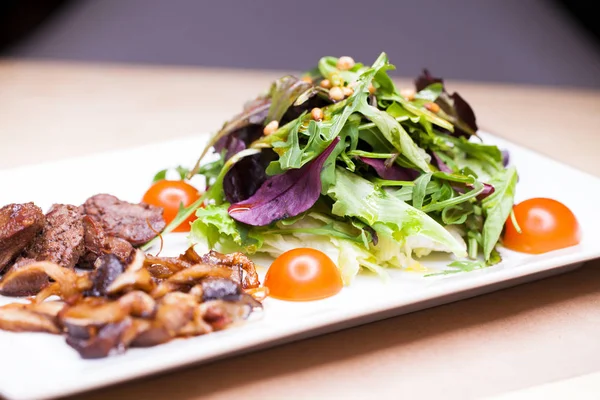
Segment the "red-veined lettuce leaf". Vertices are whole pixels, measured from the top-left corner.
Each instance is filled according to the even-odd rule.
[[[321,191],[321,171],[325,162],[340,140],[337,136],[333,141],[317,158],[298,169],[291,169],[282,174],[269,177],[252,196],[245,200],[231,205],[228,210],[230,216],[236,220],[254,226],[263,226],[268,225],[278,220],[296,216],[312,207],[319,198]]]

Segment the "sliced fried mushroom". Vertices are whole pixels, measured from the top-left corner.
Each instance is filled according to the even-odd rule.
[[[250,288],[255,288],[260,286],[259,277],[254,264],[247,256],[239,252],[228,255],[232,257],[232,264],[241,268],[246,272],[243,283],[243,287],[247,289]]]
[[[41,303],[45,302],[46,299],[53,295],[60,296],[61,292],[61,288],[59,283],[57,282],[53,282],[47,286],[42,289],[35,297],[33,301],[36,303]]]
[[[168,282],[179,284],[183,284],[192,285],[207,277],[213,277],[230,278],[233,272],[228,268],[204,264],[198,264],[181,271],[175,274],[168,279]]]
[[[124,266],[117,256],[110,254],[106,254],[99,257],[94,264],[95,265],[95,269],[91,275],[91,279],[92,285],[90,290],[85,294],[89,296],[104,296],[108,294],[108,289],[115,280],[122,274],[125,269]]]
[[[179,292],[175,292],[173,293],[169,293],[162,298],[159,304],[155,319],[155,321],[161,325],[174,335],[175,335],[178,330],[185,325],[192,319],[194,311],[198,304],[195,298],[191,295]]]
[[[66,329],[69,336],[87,338],[93,335],[99,328],[105,325],[121,321],[129,315],[129,310],[117,301],[109,302],[102,298],[86,298],[75,305],[65,308],[59,315],[59,321]]]
[[[203,319],[215,330],[221,330],[238,323],[248,318],[252,311],[252,307],[242,302],[230,302],[219,300],[215,300],[200,304],[200,309],[203,315]]]
[[[149,326],[143,321],[137,321],[129,317],[121,321],[104,326],[98,330],[97,334],[88,339],[68,336],[65,342],[79,352],[82,358],[87,359],[92,359],[103,358],[113,354],[119,354],[125,352],[134,338],[141,332]]]
[[[164,281],[160,283],[152,290],[151,295],[154,299],[159,299],[163,297],[167,294],[172,292],[184,290],[185,288],[189,288],[189,285],[184,285],[168,281]]]
[[[243,282],[243,271],[240,265],[233,265],[231,257],[229,257],[226,255],[212,250],[207,253],[201,257],[201,261],[206,264],[225,267],[231,269],[232,273],[230,279],[235,281],[241,285]]]
[[[197,306],[194,310],[193,318],[177,332],[178,336],[196,336],[212,332],[214,328],[204,320],[203,315],[203,311]]]
[[[269,295],[269,289],[265,286],[261,287],[248,289],[245,290],[247,294],[251,295],[256,301],[261,302],[265,300]]]
[[[182,260],[186,261],[190,263],[190,265],[202,263],[202,258],[195,250],[193,245],[189,247],[188,247],[184,253],[178,257],[181,261]]]
[[[188,293],[194,297],[199,303],[203,301],[203,295],[204,293],[203,288],[201,283],[195,285],[190,289]]]
[[[49,279],[47,274],[38,268],[25,268],[29,265],[35,263],[35,260],[27,258],[21,258],[12,266],[11,266],[5,276],[0,283],[0,294],[7,296],[28,296],[35,295],[49,285]]]
[[[132,291],[119,298],[118,303],[124,308],[129,311],[129,315],[136,317],[140,317],[147,318],[152,317],[156,309],[156,303],[154,299],[146,293],[141,291]]]
[[[160,300],[155,317],[150,328],[146,330],[133,340],[132,345],[143,347],[151,346],[167,342],[178,335],[178,332],[186,326],[189,322],[193,320],[195,310],[198,306],[196,299],[191,295],[184,293],[176,292],[174,293],[168,293]]]
[[[61,301],[48,301],[41,303],[36,303],[26,304],[25,308],[39,314],[41,314],[56,318],[61,311],[65,308],[66,304]]]
[[[238,281],[245,288],[257,288],[260,284],[258,275],[254,264],[248,257],[243,254],[238,252],[225,255],[212,250],[210,252],[201,257],[202,262],[212,265],[216,265],[228,267],[239,274],[238,276],[232,275],[231,279]],[[245,276],[242,281],[242,274],[241,270],[245,271]]]
[[[17,269],[12,269],[4,277],[0,283],[0,294],[7,295],[23,295],[32,287],[29,283],[33,280],[37,281],[42,274],[52,279],[58,283],[60,288],[60,296],[66,301],[73,301],[80,296],[79,288],[77,283],[78,279],[77,274],[72,270],[63,267],[55,263],[43,261],[29,263]]]
[[[132,253],[125,267],[117,254],[103,254],[95,260],[96,270],[79,274],[51,262],[40,262],[24,259],[0,281],[0,293],[39,293],[30,304],[17,303],[0,307],[0,329],[16,331],[36,331],[66,334],[68,344],[78,351],[83,358],[99,358],[125,351],[130,346],[151,346],[164,343],[176,337],[195,336],[226,328],[247,318],[250,313],[262,305],[256,298],[264,298],[267,292],[258,288],[257,275],[253,263],[241,253],[225,255],[215,252],[200,257],[191,246],[185,253],[176,258],[146,256],[140,249]],[[44,301],[53,294],[62,297],[62,302]],[[92,246],[94,237],[88,237],[86,245]]]
[[[111,295],[127,292],[133,290],[141,290],[147,292],[151,292],[155,286],[152,276],[146,269],[141,269],[136,271],[127,271],[119,276],[115,280],[107,289],[107,293]]]
[[[0,329],[17,332],[44,332],[57,334],[61,332],[56,323],[56,319],[53,317],[42,313],[38,313],[23,307],[9,307],[5,306],[0,308]],[[8,306],[13,306],[12,304]]]
[[[111,284],[107,286],[106,291],[107,294],[114,294],[134,290],[142,290],[146,292],[151,292],[155,285],[149,272],[144,268],[145,256],[141,250],[137,250],[134,255],[130,264],[126,266],[125,272],[116,277]]]
[[[165,279],[178,272],[187,268],[188,268],[194,264],[184,259],[173,257],[158,257],[150,255],[146,255],[145,266],[151,272],[153,276],[161,279]]]
[[[230,279],[220,278],[210,278],[202,281],[201,285],[202,289],[202,301],[219,300],[238,300],[243,291],[243,289],[236,283]]]

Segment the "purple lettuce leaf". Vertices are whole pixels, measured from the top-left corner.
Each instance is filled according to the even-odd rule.
[[[449,173],[453,173],[452,169],[448,165],[444,163],[440,156],[434,151],[432,151],[433,159],[439,170],[443,172]],[[483,183],[485,189],[477,197],[478,200],[482,200],[492,194],[496,190],[493,186],[487,183]],[[455,191],[462,194],[466,192],[466,187],[470,190],[473,189],[473,185],[469,184],[462,186],[458,184],[453,184],[452,187]]]
[[[379,159],[364,157],[358,157],[362,162],[368,165],[374,169],[377,173],[380,178],[388,180],[401,181],[412,181],[417,178],[419,174],[418,171],[407,168],[403,168],[395,164],[387,166],[384,159]]]
[[[214,146],[215,152],[219,153],[224,150],[226,150],[225,157],[225,161],[229,160],[232,156],[245,149],[247,146],[244,140],[240,139],[237,135],[232,134],[219,140]]]
[[[231,203],[236,203],[247,199],[253,195],[267,179],[266,169],[270,162],[274,161],[277,157],[276,153],[269,149],[263,149],[260,154],[253,155],[242,159],[238,162],[228,171],[223,180],[223,190],[227,201]]]
[[[453,170],[446,164],[444,162],[438,154],[434,151],[432,151],[433,159],[434,160],[437,167],[440,171],[447,173],[453,173]]]
[[[502,162],[504,167],[507,167],[510,161],[510,153],[507,149],[501,151],[502,155]]]
[[[494,193],[495,189],[492,185],[487,183],[483,183],[484,185],[484,191],[477,196],[478,201],[479,200],[482,200]]]
[[[476,133],[478,129],[474,112],[470,105],[456,92],[449,94],[444,87],[443,92],[435,101],[446,114],[453,118],[455,127],[453,133],[448,133],[458,137],[468,137]],[[416,90],[419,91],[434,83],[440,83],[444,85],[443,78],[433,77],[428,70],[424,69],[421,75],[415,81]]]
[[[481,201],[489,196],[494,193],[495,189],[492,185],[487,183],[483,183],[484,187],[484,189],[476,198]],[[471,184],[466,184],[462,185],[458,184],[453,184],[452,187],[456,192],[463,194],[468,190],[471,190],[475,187]]]
[[[269,177],[252,196],[243,201],[232,204],[228,210],[230,216],[236,220],[254,226],[266,226],[278,220],[295,216],[311,208],[319,198],[321,191],[321,171],[325,162],[340,140],[337,136],[332,143],[316,158],[299,169],[291,169],[282,174]]]
[[[209,149],[213,148],[215,152],[219,153],[226,148],[230,158],[235,153],[234,150],[241,147],[237,141],[230,141],[229,136],[235,136],[242,141],[246,147],[261,136],[263,132],[263,125],[269,110],[271,103],[270,99],[265,97],[260,97],[244,105],[243,112],[235,116],[230,121],[226,122],[218,133],[213,136],[202,152],[196,163],[187,176],[191,177],[198,173],[202,160],[208,153]]]
[[[271,99],[271,105],[265,122],[269,122],[275,120],[279,122],[289,109],[301,95],[308,91],[312,88],[312,84],[299,79],[291,75],[287,75],[274,81],[271,87],[269,96]]]
[[[440,83],[443,85],[444,83],[442,78],[434,77],[433,77],[427,69],[423,69],[422,74],[418,76],[415,82],[416,91],[420,91],[424,89],[428,86],[434,83]]]

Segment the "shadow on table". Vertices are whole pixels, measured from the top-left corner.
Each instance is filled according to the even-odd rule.
[[[600,261],[594,261],[573,272],[466,300],[429,309],[297,342],[291,345],[286,345],[214,362],[124,384],[69,398],[70,400],[122,398],[139,399],[164,399],[175,400],[217,395],[221,392],[236,388],[238,393],[257,382],[281,379],[290,374],[298,374],[307,369],[320,368],[329,364],[346,362],[369,353],[383,352],[420,342],[425,345],[434,339],[474,327],[510,319],[529,312],[543,313],[542,308],[560,308],[560,303],[571,302],[580,297],[595,294],[600,295]]]

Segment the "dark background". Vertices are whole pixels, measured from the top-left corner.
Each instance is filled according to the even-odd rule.
[[[600,43],[591,1],[527,0],[308,0],[296,1],[274,0],[225,0],[217,1],[189,0],[54,0],[40,1],[0,0],[0,54],[9,57],[42,58],[105,62],[120,62],[221,67],[296,70],[309,69],[321,55],[351,55],[356,59],[370,64],[380,51],[387,51],[401,76],[415,76],[423,66],[446,78],[468,80],[587,87],[600,88]]]

